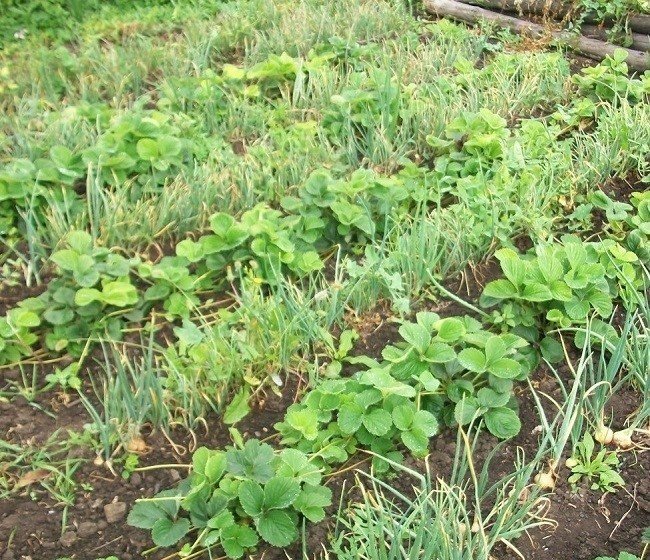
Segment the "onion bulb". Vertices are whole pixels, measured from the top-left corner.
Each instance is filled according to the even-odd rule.
[[[147,446],[144,440],[139,436],[133,436],[127,445],[126,448],[128,452],[133,453],[139,454],[143,453],[147,450]]]
[[[594,439],[598,442],[604,445],[611,443],[614,437],[614,432],[609,428],[601,424],[596,430],[594,435]]]
[[[632,430],[630,429],[626,429],[614,432],[613,437],[613,443],[618,447],[622,449],[628,449],[632,447],[633,443],[631,438]]]
[[[541,489],[548,490],[553,490],[555,487],[555,478],[552,472],[540,472],[534,477],[534,481]]]

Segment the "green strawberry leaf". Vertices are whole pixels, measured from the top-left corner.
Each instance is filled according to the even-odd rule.
[[[351,435],[358,431],[362,424],[363,418],[363,408],[356,404],[352,403],[342,406],[338,413],[337,422],[342,433],[346,435]]]
[[[521,422],[518,416],[512,409],[504,407],[492,408],[486,412],[484,418],[486,426],[493,435],[501,439],[508,439],[517,435],[521,428]]]
[[[189,531],[191,527],[190,521],[184,517],[173,521],[167,518],[157,520],[152,528],[152,540],[157,546],[166,547],[172,546],[182,539]]]
[[[401,405],[394,408],[392,412],[392,420],[394,424],[399,430],[404,431],[409,430],[412,426],[415,415],[415,410],[413,406],[405,405]]]
[[[388,433],[392,425],[392,418],[390,413],[382,409],[375,409],[364,414],[362,422],[365,428],[372,434],[380,437]]]
[[[466,331],[464,323],[459,319],[451,317],[437,322],[434,327],[438,330],[437,337],[443,341],[452,343],[458,341],[465,335]]]
[[[401,439],[405,446],[416,456],[423,456],[428,452],[429,438],[419,430],[413,429],[412,430],[401,432]]]
[[[435,416],[431,413],[425,410],[420,410],[415,413],[412,424],[412,430],[416,430],[421,432],[428,437],[431,437],[437,434],[439,429],[439,425]]]
[[[220,534],[221,544],[227,556],[232,559],[237,559],[243,557],[246,549],[256,546],[259,540],[257,533],[252,528],[242,525],[232,525],[221,530]]]
[[[421,354],[425,352],[431,342],[431,333],[426,328],[419,324],[415,323],[404,323],[399,329],[399,334]]]
[[[263,505],[265,510],[272,509],[282,509],[291,505],[296,499],[300,491],[300,486],[299,482],[292,478],[276,476],[268,481],[264,487],[264,494]]]
[[[485,354],[480,350],[476,348],[464,348],[458,355],[458,361],[467,370],[478,373],[482,373],[486,371],[486,362],[487,362]]]
[[[286,512],[278,510],[272,510],[256,518],[255,523],[258,532],[263,539],[270,544],[277,547],[285,547],[292,543],[298,536],[297,530],[294,522]]]
[[[508,358],[501,358],[490,363],[488,367],[488,372],[497,377],[507,379],[513,379],[520,375],[522,370],[521,365],[515,360]]]
[[[488,283],[483,290],[483,296],[497,300],[515,298],[518,294],[516,287],[509,280],[499,279]]]
[[[239,502],[246,513],[250,516],[255,518],[261,515],[265,500],[265,494],[263,489],[258,483],[251,480],[243,480],[239,486],[238,493]]]
[[[127,523],[132,526],[143,529],[152,529],[156,522],[167,517],[165,512],[158,507],[155,502],[143,500],[141,501],[137,501],[132,508],[127,518]]]
[[[315,523],[321,521],[325,516],[324,508],[328,507],[332,501],[332,492],[329,488],[322,486],[313,486],[306,483],[303,489],[293,505],[294,508],[302,513],[306,518]]]
[[[480,406],[476,398],[472,396],[466,397],[456,403],[454,410],[454,418],[458,424],[462,426],[468,424],[481,415],[482,411]]]

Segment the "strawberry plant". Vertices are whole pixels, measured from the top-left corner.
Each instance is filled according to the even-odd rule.
[[[189,319],[191,311],[200,303],[196,292],[211,285],[212,275],[208,273],[200,275],[194,274],[188,268],[187,257],[178,257],[164,257],[157,263],[142,263],[138,265],[137,272],[140,278],[150,284],[142,294],[142,298],[145,304],[145,309],[157,302],[162,302],[168,320],[173,320],[177,318]]]
[[[236,559],[253,550],[261,540],[278,547],[288,546],[298,538],[298,523],[302,516],[315,523],[325,517],[325,508],[331,504],[331,491],[321,484],[321,474],[306,455],[294,449],[276,450],[257,440],[249,440],[240,448],[232,447],[222,450],[199,449],[193,454],[191,474],[175,488],[161,492],[152,500],[139,500],[128,515],[128,522],[133,526],[151,530],[154,543],[165,547],[174,545],[189,534],[196,534],[193,543],[184,547],[184,552],[188,553],[200,547],[211,551],[220,547],[229,558]]]
[[[297,225],[300,237],[306,242],[317,243],[319,248],[323,246],[325,241],[332,243],[347,242],[362,243],[384,233],[388,219],[407,213],[416,206],[418,201],[430,200],[430,191],[425,172],[411,164],[392,176],[386,177],[366,169],[357,169],[348,178],[334,179],[328,171],[320,169],[313,172],[302,185],[297,197],[284,197],[280,203],[286,211],[300,216],[300,220]]]
[[[290,93],[292,84],[300,70],[299,61],[291,57],[286,52],[279,55],[271,55],[265,60],[248,69],[245,74],[247,79],[254,82],[260,89],[263,95],[268,96],[276,95],[285,91]]]
[[[293,228],[297,221],[291,216],[285,216],[279,211],[270,208],[264,204],[260,204],[243,214],[239,222],[227,214],[219,213],[212,216],[210,222],[213,234],[202,236],[198,241],[186,240],[180,242],[177,247],[177,255],[185,258],[190,262],[196,263],[204,262],[208,271],[219,271],[235,261],[254,260],[260,276],[272,283],[284,266],[296,274],[302,275],[322,268],[322,262],[313,247],[298,237]]]
[[[521,423],[512,408],[512,380],[524,378],[533,365],[526,353],[527,346],[524,340],[514,335],[493,335],[481,329],[478,322],[468,317],[440,319],[435,313],[420,312],[415,323],[404,323],[399,329],[404,342],[384,348],[382,363],[366,358],[348,358],[350,362],[363,364],[368,368],[355,374],[352,378],[325,380],[308,393],[301,402],[290,406],[283,421],[274,426],[283,437],[282,442],[314,455],[324,466],[343,462],[360,447],[401,462],[401,453],[394,448],[400,442],[415,456],[426,456],[429,439],[437,433],[441,422],[465,424],[483,415],[487,429],[498,437],[507,438],[517,434]],[[380,472],[387,470],[388,464],[379,457],[374,457],[374,466]],[[471,415],[468,410],[476,403]]]
[[[492,167],[493,163],[503,159],[505,146],[510,133],[503,118],[485,108],[476,113],[465,112],[450,123],[445,130],[444,138],[439,138],[432,136],[427,137],[427,142],[438,152],[439,156],[436,160],[436,170],[444,175],[446,180],[453,177],[459,178],[486,172]]]
[[[590,209],[595,207],[605,212],[607,221],[604,225],[609,236],[615,239],[625,247],[637,255],[642,263],[650,261],[650,195],[649,191],[631,193],[630,204],[614,201],[601,191],[597,191],[590,199],[591,204],[586,206]]]
[[[196,148],[194,142],[184,137],[183,132],[177,124],[170,122],[170,116],[158,111],[144,110],[137,106],[131,112],[113,116],[107,129],[102,134],[95,145],[83,150],[82,157],[86,165],[92,165],[99,168],[103,182],[114,187],[121,187],[131,178],[136,178],[135,184],[131,188],[131,196],[136,199],[143,194],[162,186],[167,176],[177,173],[183,165],[190,160]]]
[[[32,346],[38,341],[38,337],[34,331],[41,323],[41,319],[38,313],[32,310],[28,303],[21,302],[18,306],[8,311],[4,317],[0,317],[0,365],[17,362],[32,353]]]
[[[647,97],[650,86],[647,76],[637,79],[628,77],[627,52],[623,49],[616,49],[612,56],[608,55],[599,65],[582,69],[581,73],[574,75],[573,80],[577,86],[582,98],[588,98],[596,102],[602,102],[619,103],[620,99],[627,99],[633,102],[638,102]]]
[[[585,243],[574,237],[564,236],[562,243],[536,247],[535,251],[522,256],[511,249],[501,249],[495,253],[506,278],[492,281],[486,285],[480,299],[482,306],[492,307],[500,303],[500,308],[492,314],[494,322],[512,330],[533,342],[538,340],[539,332],[548,324],[561,328],[585,324],[593,314],[607,320],[613,312],[614,299],[626,289],[640,287],[641,279],[636,270],[639,258],[612,240]],[[551,343],[545,340],[542,345],[542,351]]]
[[[66,147],[58,145],[51,148],[48,158],[39,158],[34,162],[24,159],[13,159],[4,165],[0,173],[0,236],[13,236],[15,228],[22,229],[20,214],[28,209],[41,216],[45,208],[46,199],[51,203],[62,204],[64,200],[73,200],[76,196],[70,187],[82,176],[85,169],[78,156],[73,154]]]
[[[119,339],[125,314],[119,310],[133,307],[140,301],[136,287],[131,283],[130,276],[132,269],[137,263],[137,259],[127,259],[104,248],[94,246],[90,235],[82,231],[71,231],[66,238],[66,247],[53,253],[51,259],[58,269],[60,276],[49,283],[46,291],[38,297],[25,300],[21,303],[22,309],[28,309],[42,320],[41,328],[45,330],[45,342],[47,347],[58,352],[66,348],[75,355],[83,348],[84,342],[93,332],[108,333],[113,339]]]

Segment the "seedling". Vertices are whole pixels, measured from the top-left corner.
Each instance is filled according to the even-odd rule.
[[[586,479],[591,485],[591,490],[599,490],[603,492],[615,492],[617,486],[623,486],[625,482],[616,470],[619,464],[618,458],[616,453],[603,448],[594,454],[595,446],[593,437],[588,432],[584,435],[583,440],[576,445],[573,456],[567,459],[567,466],[571,469],[572,474],[567,481],[575,488],[581,480]]]

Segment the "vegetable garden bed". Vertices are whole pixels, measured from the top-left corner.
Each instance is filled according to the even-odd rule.
[[[9,4],[0,18],[0,558],[96,560],[234,558],[327,560],[645,559],[650,538],[650,362],[648,289],[650,277],[650,85],[643,56],[607,43],[600,63],[579,68],[564,50],[575,43],[575,31],[563,31],[549,51],[544,27],[537,38],[518,36],[474,17],[477,28],[430,16],[444,4],[481,14],[471,2],[193,0],[79,5],[50,0]],[[645,2],[583,2],[562,13],[563,24],[604,23],[606,39],[628,45],[647,16]],[[536,3],[518,4],[516,17],[538,12]]]

